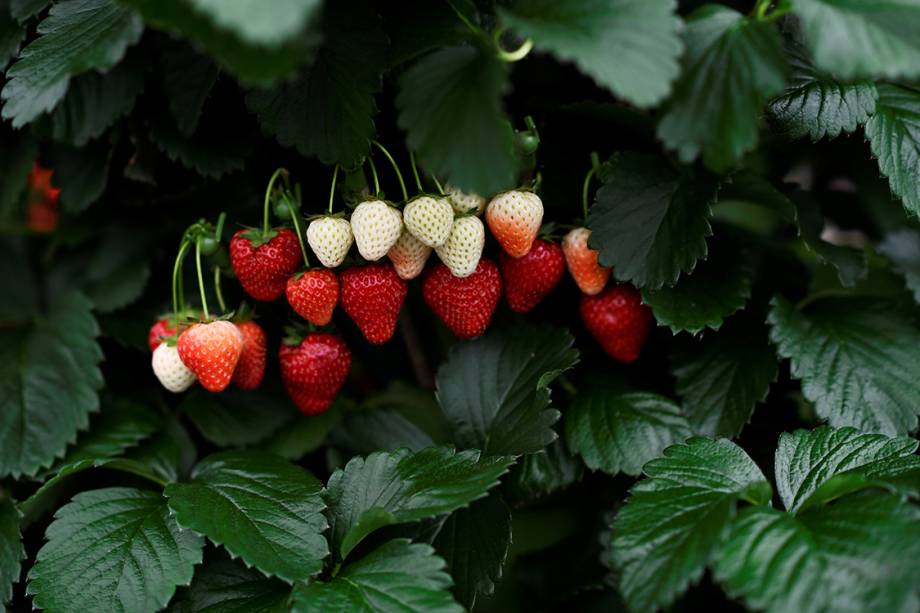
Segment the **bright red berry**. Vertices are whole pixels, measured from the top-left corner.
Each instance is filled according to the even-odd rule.
[[[608,286],[603,292],[594,296],[582,295],[580,306],[580,313],[586,328],[612,358],[622,363],[631,363],[637,359],[652,326],[653,316],[648,306],[641,304],[641,294],[633,286],[625,284]]]
[[[500,253],[500,263],[505,291],[505,298],[511,310],[521,313],[530,311],[551,292],[563,277],[565,270],[565,262],[562,250],[557,244],[542,240],[536,240],[528,253],[520,258],[513,258],[503,252]]]
[[[339,296],[339,282],[334,272],[328,269],[313,269],[289,277],[286,287],[286,293],[287,299],[293,310],[310,323],[317,326],[324,326],[330,322]]]
[[[282,344],[279,351],[279,358],[283,383],[289,395],[297,407],[306,415],[315,415],[323,412],[329,408],[348,375],[351,364],[351,354],[345,343],[336,335],[329,333],[310,333],[298,344]]]
[[[442,263],[437,264],[428,274],[423,282],[422,288],[425,301],[434,312],[457,337],[465,339],[479,336],[485,332],[500,298],[502,287],[501,277],[495,263],[483,257],[471,275],[461,278],[453,276],[448,268]]]
[[[264,375],[266,366],[267,338],[263,329],[255,322],[251,320],[236,323],[236,325],[242,336],[242,348],[232,381],[235,386],[244,390],[255,390],[261,385]]]
[[[214,321],[216,322],[194,324],[183,332],[179,337],[177,347],[181,360],[198,378],[204,388],[213,392],[223,391],[230,384],[242,351],[243,337],[236,325],[227,321]]]
[[[274,229],[275,235],[264,243],[260,238],[261,230],[241,230],[235,233],[230,242],[230,256],[232,268],[244,290],[254,299],[262,301],[273,301],[284,293],[288,278],[299,268],[301,260],[301,253],[297,236],[293,231],[287,228]]]
[[[152,353],[162,342],[164,338],[173,336],[177,333],[177,329],[169,324],[170,322],[169,318],[160,318],[152,326],[148,334],[148,344]]]
[[[370,264],[345,270],[340,276],[342,309],[353,319],[369,342],[373,344],[381,344],[387,341],[393,336],[400,311],[408,289],[405,281],[401,279],[390,264]]]

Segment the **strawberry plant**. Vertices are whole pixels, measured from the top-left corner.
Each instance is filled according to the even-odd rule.
[[[920,442],[920,4],[915,0],[226,0],[0,0],[0,604],[12,611],[372,611],[689,610],[713,606],[759,611],[920,611]]]

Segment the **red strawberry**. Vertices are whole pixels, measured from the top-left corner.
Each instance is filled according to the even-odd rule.
[[[532,309],[555,288],[564,275],[565,263],[562,250],[557,244],[542,240],[536,240],[528,254],[520,258],[513,258],[501,251],[500,256],[500,263],[505,291],[505,296],[509,306],[514,312],[525,313]]]
[[[177,333],[177,329],[170,324],[170,318],[160,318],[152,326],[148,334],[148,344],[152,353],[161,343],[164,338],[173,336]]]
[[[573,229],[567,233],[563,240],[562,246],[569,271],[581,291],[589,295],[597,295],[606,285],[612,269],[598,265],[598,252],[588,247],[588,239],[591,233],[587,228],[580,227]]]
[[[347,377],[351,364],[351,354],[345,343],[336,335],[329,333],[310,333],[298,344],[282,344],[279,351],[279,358],[283,383],[285,388],[297,407],[306,415],[316,415],[327,410]]]
[[[398,316],[407,292],[407,283],[398,276],[391,264],[370,264],[345,270],[340,276],[342,309],[353,319],[369,342],[373,344],[381,344],[387,341],[393,336]]]
[[[324,326],[330,322],[339,297],[339,282],[334,272],[328,269],[313,269],[292,276],[287,280],[286,293],[287,299],[293,310],[310,323],[317,326]]]
[[[251,320],[237,322],[236,326],[242,335],[242,348],[239,359],[234,372],[232,381],[235,386],[244,390],[255,390],[260,386],[264,376],[266,364],[267,340],[264,330],[255,322]]]
[[[587,329],[603,348],[613,359],[622,363],[631,363],[637,359],[652,326],[653,316],[650,309],[641,303],[641,295],[633,286],[626,284],[617,284],[608,287],[596,296],[582,295],[580,306],[580,314]]]
[[[502,282],[497,266],[490,259],[482,258],[471,275],[463,278],[454,277],[448,268],[442,263],[437,264],[428,274],[423,282],[422,288],[425,301],[434,312],[457,337],[466,339],[478,336],[485,332],[501,296]]]
[[[242,351],[243,337],[236,325],[227,321],[216,321],[209,323],[201,323],[192,325],[179,336],[177,347],[181,360],[198,378],[204,388],[213,392],[223,391],[230,384]]]
[[[235,233],[230,242],[230,256],[232,268],[243,288],[252,298],[262,301],[274,301],[285,291],[287,280],[299,267],[301,260],[301,253],[297,236],[293,231],[286,228],[271,231],[275,233],[267,242],[262,239],[260,230],[241,230]]]

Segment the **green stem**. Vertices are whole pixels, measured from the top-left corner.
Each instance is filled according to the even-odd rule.
[[[264,200],[263,223],[263,231],[266,235],[270,229],[269,222],[269,206],[271,199],[272,188],[279,175],[284,174],[286,175],[288,171],[284,168],[278,168],[273,174],[266,189]]]
[[[473,24],[469,20],[454,4],[451,0],[447,0],[449,5],[461,21],[463,23],[473,32],[477,34],[481,33],[479,29]]]
[[[371,143],[380,149],[380,150],[389,161],[394,170],[399,182],[403,196],[403,200],[408,200],[408,193],[401,173],[393,157],[382,144],[375,140],[372,140]]]
[[[600,166],[599,158],[597,152],[592,152],[591,157],[592,166],[584,180],[582,193],[584,222],[587,224],[589,207],[588,206],[588,195],[590,183],[591,180],[597,172]]]
[[[196,266],[201,299],[205,320],[206,321],[210,320],[210,316],[207,303],[201,263],[200,236],[196,240]]]
[[[764,17],[764,21],[772,23],[788,13],[792,11],[791,7],[784,7],[782,8],[778,8],[770,13]]]
[[[337,177],[340,165],[336,164],[331,184],[327,213],[332,215],[333,204]]]
[[[422,193],[425,191],[421,183],[415,160],[414,152],[410,150],[410,162],[412,170],[417,187],[418,192]]]
[[[177,256],[175,260],[172,279],[172,293],[173,311],[174,315],[180,312],[179,306],[181,304],[183,311],[185,308],[184,295],[180,296],[182,292],[180,291],[182,262],[190,244],[188,237],[186,232],[183,236]]]
[[[224,299],[222,295],[221,284],[221,271],[219,266],[214,266],[214,276],[213,281],[216,295],[221,312],[223,315],[227,311]]]
[[[376,197],[380,193],[380,189],[379,180],[375,165],[373,161],[369,155],[367,158],[371,172],[373,180],[374,186],[374,196]]]
[[[495,30],[493,34],[493,41],[499,58],[506,62],[511,63],[519,61],[523,59],[529,54],[533,47],[533,40],[528,38],[516,49],[512,51],[508,51],[503,48],[500,41],[501,37],[508,28],[500,27]]]
[[[431,177],[436,186],[439,191],[440,196],[441,195],[445,195],[445,192],[442,186],[438,180],[433,174]]]
[[[291,219],[295,229],[304,261],[305,266],[308,270],[310,267],[309,259],[307,253],[303,240],[303,236],[298,218],[299,217],[299,213],[297,209],[287,198],[285,201],[289,208],[291,215]]]

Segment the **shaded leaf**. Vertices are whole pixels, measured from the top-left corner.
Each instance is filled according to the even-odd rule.
[[[108,458],[120,455],[127,449],[135,446],[140,442],[157,431],[162,421],[160,417],[146,406],[135,401],[113,396],[105,396],[102,401],[101,411],[90,419],[90,429],[80,434],[76,442],[67,452],[60,465],[71,464],[84,460]]]
[[[54,170],[53,184],[61,189],[60,200],[61,208],[68,213],[79,213],[84,211],[101,197],[105,190],[111,161],[112,147],[104,138],[79,148],[66,145],[57,145],[50,148],[47,155],[49,164]]]
[[[203,107],[210,94],[219,74],[219,67],[206,56],[198,52],[186,43],[174,40],[165,41],[162,51],[158,57],[164,90],[168,99],[169,109],[180,134],[185,137],[190,137],[196,131]]]
[[[21,561],[27,556],[21,541],[20,530],[20,515],[12,500],[3,498],[0,502],[0,605],[5,605],[12,597],[12,585],[19,581]]]
[[[837,275],[840,282],[844,287],[854,287],[858,281],[866,278],[868,271],[867,255],[864,250],[832,244],[822,239],[822,234],[824,227],[824,220],[816,204],[807,194],[800,192],[795,194],[793,200],[796,206],[799,229],[800,234],[805,243],[818,257],[822,261],[834,267],[837,271]]]
[[[584,472],[584,465],[580,458],[571,454],[565,445],[563,439],[559,439],[547,446],[543,451],[522,456],[512,469],[508,479],[511,502],[519,500],[529,500],[550,494],[567,487],[580,480]]]
[[[168,611],[172,613],[196,613],[204,611],[211,613],[280,613],[287,610],[286,604],[290,589],[286,584],[276,579],[267,578],[257,570],[248,568],[240,562],[225,557],[221,557],[207,562],[196,569],[194,578],[190,586],[179,590],[171,602]]]
[[[900,229],[886,235],[883,240],[878,246],[878,251],[890,259],[899,273],[904,276],[906,285],[913,293],[915,301],[920,302],[920,232],[909,229]]]
[[[246,392],[228,387],[226,391],[216,394],[199,389],[191,392],[184,398],[177,410],[187,416],[207,440],[221,447],[242,446],[253,445],[264,441],[292,417],[294,412],[287,398],[262,391]]]
[[[237,0],[233,2],[227,2],[223,0],[190,0],[190,4],[202,13],[206,14],[218,27],[234,32],[246,43],[273,47],[300,34],[308,23],[317,16],[322,5],[321,0],[275,0],[267,5],[261,0]]]
[[[877,85],[879,96],[875,114],[870,118],[865,127],[865,133],[870,144],[873,156],[877,158],[881,173],[887,177],[892,192],[900,197],[905,208],[915,215],[920,215],[920,91],[888,84]]]

